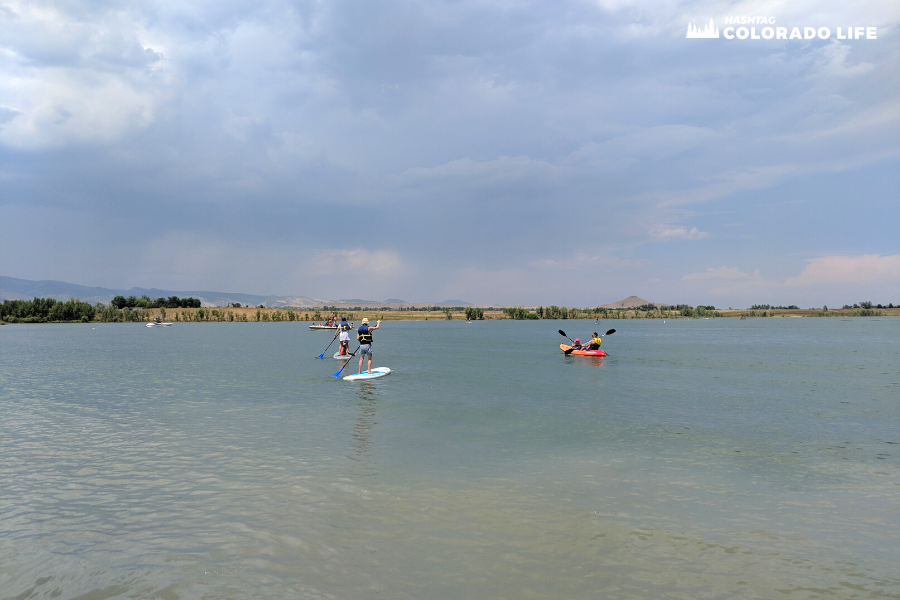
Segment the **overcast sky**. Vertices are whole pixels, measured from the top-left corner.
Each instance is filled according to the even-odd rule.
[[[635,294],[652,301],[744,307],[754,303],[832,305],[865,300],[900,303],[900,56],[897,1],[635,2],[624,0],[529,2],[513,0],[312,2],[211,0],[0,2],[0,275],[120,288],[132,286],[350,298],[594,306]],[[744,15],[775,17],[775,26],[830,27],[829,40],[684,39],[688,25]],[[877,39],[836,40],[838,26],[877,26]]]

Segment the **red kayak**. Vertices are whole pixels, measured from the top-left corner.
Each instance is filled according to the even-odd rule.
[[[575,350],[570,353],[570,355],[583,356],[593,356],[602,357],[607,356],[606,352],[600,349],[595,350]],[[572,346],[560,344],[560,349],[564,352],[570,349]]]

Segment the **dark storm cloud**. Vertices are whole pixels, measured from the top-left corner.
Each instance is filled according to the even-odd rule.
[[[832,27],[865,17],[881,27],[878,41],[746,43],[683,39],[688,19],[729,14],[717,4],[570,3],[492,2],[41,3],[3,5],[0,45],[0,185],[4,215],[0,245],[7,275],[111,286],[203,287],[327,297],[395,296],[419,300],[459,297],[488,302],[598,303],[636,292],[671,301],[787,293],[783,283],[816,257],[899,253],[895,242],[880,242],[884,219],[865,220],[854,240],[841,237],[841,205],[863,185],[879,198],[897,168],[898,52],[892,36],[897,14],[873,2],[861,15],[836,5],[823,12]],[[774,214],[816,200],[832,218],[804,221],[773,250],[765,224],[747,217],[748,206],[774,204]],[[801,25],[817,17],[809,4],[780,9]],[[832,194],[803,192],[833,173]],[[368,268],[374,275],[359,289],[358,274]],[[714,287],[719,280],[741,283],[741,288]]]

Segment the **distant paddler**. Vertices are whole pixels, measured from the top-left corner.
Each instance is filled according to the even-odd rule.
[[[343,356],[348,354],[349,348],[350,335],[349,333],[351,326],[347,321],[346,315],[345,317],[341,317],[341,322],[336,333],[340,340],[340,344],[339,355]]]
[[[364,356],[368,356],[367,373],[371,373],[372,365],[372,349],[373,339],[372,332],[380,327],[380,320],[377,320],[375,327],[369,327],[369,318],[363,318],[357,333],[357,339],[360,345],[359,350],[360,357],[359,361],[358,374],[362,374],[362,368]]]

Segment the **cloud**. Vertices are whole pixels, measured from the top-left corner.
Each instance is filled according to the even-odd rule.
[[[856,256],[836,255],[817,258],[808,261],[806,266],[798,276],[788,278],[785,282],[785,286],[794,287],[821,284],[868,283],[878,283],[900,279],[900,254],[882,256],[877,254]]]
[[[730,170],[704,179],[710,183],[686,189],[655,191],[636,196],[635,200],[649,200],[657,202],[661,207],[683,205],[716,200],[742,191],[768,188],[776,186],[785,180],[788,176],[801,174],[803,169],[794,164],[775,164],[756,167],[747,167],[736,170]]]
[[[682,277],[682,280],[747,280],[759,277],[759,269],[755,270],[753,274],[741,272],[737,267],[728,268],[725,264],[720,268],[709,268],[704,272],[691,273]]]
[[[4,90],[6,122],[0,131],[0,143],[14,148],[37,149],[76,143],[110,143],[128,132],[145,128],[153,121],[156,109],[168,94],[168,77],[162,53],[150,46],[157,43],[141,24],[140,18],[126,10],[111,9],[97,13],[79,14],[76,7],[53,6],[49,3],[34,2],[9,5],[4,13],[0,13],[0,28],[4,29],[4,52],[0,52],[0,89]]]
[[[847,197],[865,198],[868,210],[853,212],[852,242],[842,253],[895,252],[888,225],[898,220],[892,200],[900,149],[900,54],[892,43],[896,6],[882,2],[822,6],[807,0],[776,6],[778,21],[848,23],[862,9],[879,28],[879,41],[839,44],[827,41],[696,44],[683,38],[688,20],[759,12],[749,0],[715,5],[679,4],[664,0],[564,0],[557,4],[513,1],[356,3],[333,2],[74,2],[0,2],[0,265],[26,279],[38,273],[117,288],[119,278],[135,285],[301,294],[321,298],[351,297],[456,298],[574,304],[627,297],[656,275],[660,298],[746,284],[750,301],[765,300],[753,274],[706,269],[710,256],[721,264],[743,265],[749,254],[763,271],[780,275],[766,284],[785,292],[784,277],[799,274],[822,239],[847,239]],[[678,208],[714,202],[702,215]],[[355,232],[364,221],[373,233],[363,242]],[[21,220],[9,215],[29,212],[39,218]],[[805,201],[806,216],[788,205]],[[725,221],[742,223],[729,236]],[[379,275],[360,282],[359,271]]]
[[[355,273],[361,276],[368,275],[375,275],[383,277],[398,276],[408,269],[397,252],[390,250],[382,250],[370,251],[359,248],[354,249],[337,249],[316,251],[314,256],[307,261],[307,272],[313,276],[319,276],[340,273]]]
[[[668,228],[662,227],[650,230],[649,234],[661,241],[686,240],[697,240],[705,238],[709,236],[708,232],[701,231],[696,227],[692,227],[689,231],[686,227]]]
[[[634,259],[624,259],[613,255],[606,249],[598,254],[589,254],[579,251],[565,258],[539,258],[530,262],[530,266],[536,268],[544,268],[570,270],[598,267],[607,267],[617,269],[633,269],[642,265],[642,261]]]
[[[394,178],[399,184],[412,185],[419,185],[427,183],[444,184],[455,180],[470,186],[495,185],[557,175],[561,168],[546,161],[534,160],[524,156],[514,157],[502,156],[490,161],[475,161],[467,158],[454,160],[444,164],[432,167],[416,167],[405,171]]]
[[[738,267],[728,267],[724,265],[717,268],[708,268],[702,272],[689,273],[681,278],[680,288],[682,292],[702,302],[704,298],[715,297],[719,299],[727,299],[728,304],[739,305],[743,301],[751,303],[761,301],[757,298],[769,298],[778,297],[784,289],[781,281],[764,277],[758,268],[750,272],[741,271]],[[676,290],[680,287],[672,285]]]

